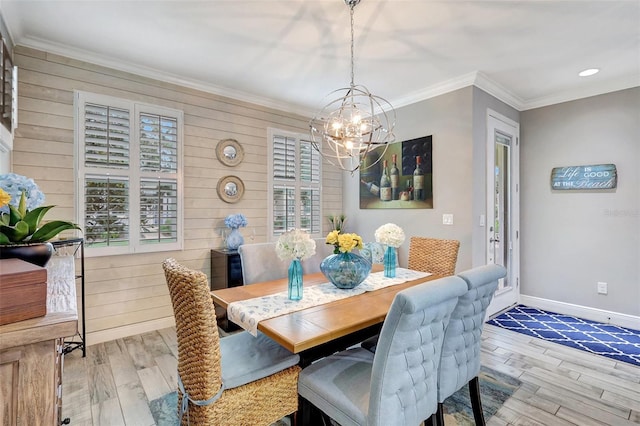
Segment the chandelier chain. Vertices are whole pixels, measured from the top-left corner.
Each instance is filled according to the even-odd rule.
[[[351,41],[350,50],[351,58],[351,87],[355,86],[354,85],[354,12],[355,4],[350,5],[350,9]]]

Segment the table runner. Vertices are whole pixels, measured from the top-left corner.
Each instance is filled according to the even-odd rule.
[[[385,278],[383,272],[371,273],[357,288],[349,290],[339,289],[329,282],[304,288],[303,299],[298,301],[289,300],[287,291],[265,296],[230,303],[227,308],[228,319],[239,325],[256,337],[258,322],[271,318],[357,295],[413,280],[426,277],[432,274],[401,268],[396,268],[396,278]]]

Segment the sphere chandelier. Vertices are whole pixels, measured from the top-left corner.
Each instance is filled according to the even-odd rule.
[[[385,99],[370,93],[366,87],[354,84],[354,7],[359,4],[361,0],[344,0],[350,10],[351,42],[351,81],[349,87],[335,90],[325,97],[329,100],[325,105],[310,121],[310,131],[313,147],[331,164],[353,174],[356,170],[370,167],[376,164],[384,155],[389,143],[394,141],[393,129],[395,125],[396,116],[392,105]],[[378,147],[384,147],[383,151],[375,160],[364,165],[364,160],[371,151]]]

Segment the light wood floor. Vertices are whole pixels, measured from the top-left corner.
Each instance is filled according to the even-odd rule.
[[[551,426],[576,425],[582,426],[597,425],[619,426],[640,424],[640,367],[616,361],[495,327],[486,324],[483,333],[482,360],[484,365],[520,379],[523,385],[488,422],[489,425],[547,425]],[[87,347],[87,358],[81,358],[81,351],[77,350],[65,357],[63,381],[63,417],[69,417],[72,425],[121,425],[136,426],[155,425],[148,407],[148,402],[174,390],[176,381],[176,363],[177,349],[174,329],[170,328]]]

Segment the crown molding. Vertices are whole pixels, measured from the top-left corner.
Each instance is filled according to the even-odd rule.
[[[118,59],[102,55],[97,55],[82,49],[75,48],[34,37],[24,37],[19,40],[19,45],[71,58],[77,60],[161,81],[232,99],[303,116],[312,116],[312,111],[299,105],[276,101],[272,99],[263,97],[243,91],[215,85],[194,79],[186,79],[177,75],[151,68],[132,64]]]
[[[587,88],[572,90],[549,96],[542,97],[529,100],[524,103],[521,111],[533,109],[557,104],[585,98],[637,87],[640,87],[640,75],[629,75],[614,81],[606,81],[601,84]]]
[[[521,111],[525,103],[523,99],[505,87],[491,79],[485,74],[477,70],[476,74],[476,78],[473,84],[494,97],[519,111]]]
[[[82,61],[149,78],[256,105],[302,116],[312,117],[316,111],[310,108],[295,104],[278,101],[246,92],[191,79],[186,79],[180,76],[155,69],[132,64],[113,58],[34,37],[21,37],[16,44]],[[497,99],[519,111],[523,111],[640,86],[640,75],[630,75],[618,80],[605,82],[599,86],[569,91],[529,100],[525,100],[505,87],[496,82],[480,71],[474,71],[427,87],[409,94],[389,101],[396,109],[473,85],[481,89]]]
[[[5,40],[8,41],[7,46],[12,53],[13,49],[13,48],[15,44],[14,42],[14,38],[9,27],[6,24],[5,18],[1,13],[0,16],[0,32]],[[0,5],[2,2],[2,0],[0,0]]]
[[[472,72],[464,75],[453,78],[425,88],[403,97],[396,98],[391,102],[395,109],[410,105],[422,101],[438,96],[466,87],[474,84],[476,77],[476,73]]]
[[[428,87],[414,93],[408,96],[394,99],[392,103],[396,108],[409,105],[451,92],[466,87],[474,85],[517,110],[521,110],[524,103],[522,99],[504,87],[492,80],[480,71],[475,71],[439,83]]]

